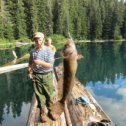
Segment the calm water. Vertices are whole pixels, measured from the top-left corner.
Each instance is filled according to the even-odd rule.
[[[77,76],[82,83],[86,85],[86,86],[91,92],[95,98],[102,107],[106,113],[110,116],[114,123],[118,126],[125,126],[126,124],[126,113],[125,115],[126,109],[125,105],[126,103],[126,42],[122,42],[124,43],[116,43],[118,44],[110,43],[91,43],[79,46],[78,47],[80,51],[84,55],[84,59],[80,61],[79,62]]]
[[[126,122],[126,113],[125,115],[126,110],[125,106],[126,102],[126,64],[126,42],[122,42],[124,43],[116,43],[118,44],[110,43],[86,43],[77,45],[78,50],[83,56],[84,54],[84,58],[78,61],[79,66],[78,64],[77,76],[80,81],[89,89],[95,98],[102,107],[107,114],[112,118],[113,122],[119,126],[125,126]],[[27,70],[25,69],[21,69],[23,70],[19,70],[4,74],[0,74],[0,125],[5,126],[25,126],[27,121],[28,113],[32,96],[33,91],[31,82],[28,79],[26,75],[27,75]],[[13,57],[10,50],[6,51],[2,55],[3,58],[4,56],[4,61],[0,60],[0,65],[2,65],[7,62],[13,60]],[[20,49],[18,49],[19,53],[17,54],[20,56],[24,54]],[[56,65],[57,63],[59,61],[56,61]]]
[[[19,70],[12,72],[4,74],[0,74],[0,125],[5,126],[26,126],[30,104],[32,96],[32,89],[31,82],[27,79],[26,72],[27,74],[26,69],[21,69],[23,70]]]
[[[27,77],[27,71],[26,69],[23,69],[19,70],[3,74],[0,74],[0,126],[26,126],[28,115],[28,114],[30,108],[30,104],[32,97],[33,90],[31,82]],[[0,60],[0,66],[1,66],[13,60],[14,58],[12,51],[15,51],[18,57],[20,57],[26,53],[27,53],[30,47],[28,45],[26,48],[26,46],[22,48],[8,49],[4,50],[0,50],[0,55],[1,53]],[[27,62],[26,60],[25,62]]]

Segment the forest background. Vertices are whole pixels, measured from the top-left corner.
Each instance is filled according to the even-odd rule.
[[[37,31],[43,32],[46,36],[57,35],[61,35],[65,37],[69,36],[68,35],[68,32],[70,32],[73,38],[79,40],[94,40],[101,39],[108,40],[113,39],[117,40],[126,39],[126,4],[125,0],[0,0],[0,39],[3,42],[4,39],[11,41],[12,40],[18,40],[27,41],[27,39],[31,39],[34,32]]]

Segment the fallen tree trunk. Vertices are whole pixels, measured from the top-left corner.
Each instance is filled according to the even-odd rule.
[[[21,63],[23,64],[11,65],[13,66],[0,67],[0,74],[12,71],[24,68],[28,67],[28,63]]]

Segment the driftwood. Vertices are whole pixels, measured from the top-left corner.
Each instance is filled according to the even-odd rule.
[[[24,60],[29,58],[29,54],[25,54],[25,55],[19,58],[15,58],[14,60],[3,65],[2,67],[14,65],[23,61],[24,61]]]
[[[70,114],[70,118],[73,126],[87,126],[88,123],[92,121],[99,122],[103,120],[105,120],[109,123],[113,124],[112,120],[110,119],[100,106],[92,96],[88,90],[82,86],[82,85],[77,79],[75,83],[75,85],[71,94],[67,102],[68,109]],[[75,104],[75,99],[76,99],[81,96],[83,96],[88,98],[90,102],[90,103],[86,105],[80,104]]]
[[[18,63],[26,59],[28,59],[29,56],[29,54],[25,54],[25,55],[19,58],[16,58],[12,61],[5,64],[2,67],[0,67],[0,74],[2,74],[2,73],[10,72],[10,71],[18,70],[19,69],[25,68],[28,67],[28,63],[17,64]],[[16,65],[15,64],[16,64]]]
[[[28,67],[28,63],[21,63],[23,64],[19,64],[10,66],[0,67],[0,74],[12,71],[24,68]]]

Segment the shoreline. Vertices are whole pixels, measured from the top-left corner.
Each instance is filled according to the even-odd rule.
[[[126,41],[126,39],[121,39],[123,40],[76,40],[77,42],[75,43],[88,42],[121,42]]]

